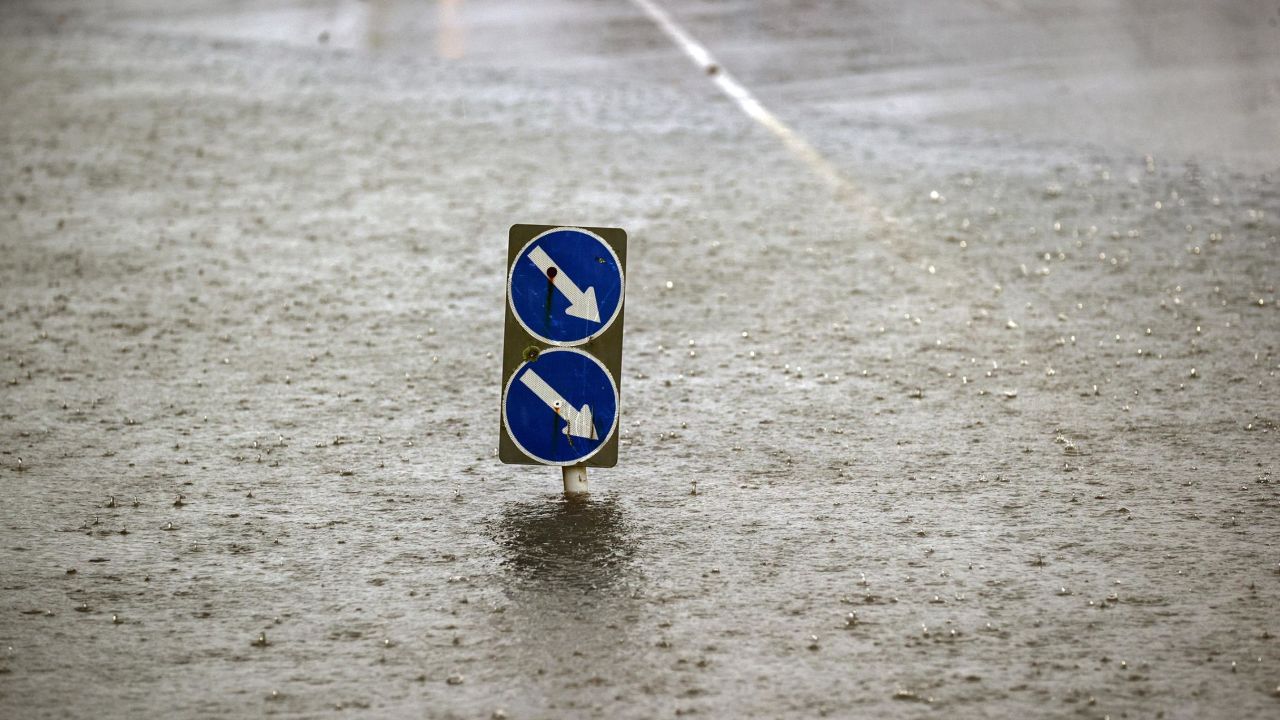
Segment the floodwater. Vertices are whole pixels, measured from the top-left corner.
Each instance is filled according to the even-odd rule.
[[[675,21],[855,191],[836,194],[814,164],[736,104],[633,2],[84,3],[58,0],[0,7],[0,637],[0,716],[7,717],[1130,717],[1270,717],[1280,711],[1280,496],[1280,390],[1277,5],[1263,3],[854,3],[661,2]],[[560,499],[557,470],[500,464],[495,457],[506,228],[514,222],[619,225],[631,236],[620,465],[592,472],[588,502]]]

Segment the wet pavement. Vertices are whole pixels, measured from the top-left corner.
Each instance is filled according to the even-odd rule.
[[[1229,161],[1233,167],[1265,173],[1280,162],[1280,5],[1265,0],[1148,2],[1105,0],[1072,0],[1045,7],[1016,0],[904,3],[893,0],[816,0],[758,3],[747,0],[684,0],[662,4],[685,30],[701,41],[773,109],[793,124],[812,116],[941,126],[993,142],[1015,138],[1077,147],[1094,143],[1113,153],[1162,156],[1177,161]],[[279,0],[252,2],[123,0],[104,9],[78,2],[54,0],[47,11],[132,30],[365,53],[409,60],[426,56],[494,67],[533,69],[570,82],[570,76],[651,84],[682,84],[689,70],[673,60],[679,53],[632,0],[541,0],[535,4],[516,0]]]
[[[818,172],[732,102],[633,4],[550,2],[511,20],[511,3],[440,3],[418,16],[408,3],[153,4],[132,0],[103,8],[66,2],[5,5],[0,18],[0,480],[0,717],[761,717],[1271,717],[1280,707],[1280,556],[1277,236],[1275,7],[1241,2],[1219,12],[1184,3],[1126,12],[1115,2],[1055,14],[1014,3],[961,3],[910,14],[887,3],[858,4],[872,24],[823,3],[787,3],[763,14],[738,3],[671,3],[671,14],[857,190],[836,196]],[[631,236],[620,466],[592,472],[589,503],[559,499],[557,471],[498,464],[496,438],[506,227],[516,221],[625,226]]]

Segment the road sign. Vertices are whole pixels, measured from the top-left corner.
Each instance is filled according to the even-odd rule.
[[[587,342],[605,332],[621,312],[624,280],[621,262],[614,250],[602,237],[587,229],[559,227],[545,230],[526,242],[510,267],[508,277],[509,303],[517,321],[529,334],[545,343],[558,346],[576,346]]]
[[[595,455],[614,434],[618,419],[618,388],[611,375],[601,362],[583,351],[565,348],[551,348],[539,353],[534,359],[524,362],[511,377],[504,392],[503,419],[513,441],[521,452],[537,462],[553,465],[579,464]]]
[[[626,248],[626,234],[621,229],[530,225],[514,225],[509,233],[508,278],[499,451],[500,460],[506,463],[611,467],[617,462]]]

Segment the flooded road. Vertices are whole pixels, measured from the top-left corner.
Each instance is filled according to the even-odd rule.
[[[1014,138],[1072,147],[1096,145],[1112,152],[1167,157],[1177,162],[1226,160],[1236,167],[1264,173],[1280,164],[1280,5],[1262,0],[1147,2],[1132,0],[1072,0],[1047,7],[1017,0],[905,3],[890,0],[815,0],[763,3],[746,0],[682,0],[657,4],[790,124],[814,117],[940,126],[990,141]],[[104,10],[75,1],[47,3],[53,11],[65,4],[66,15],[131,30],[362,53],[409,60],[426,56],[494,67],[521,68],[563,80],[588,78],[647,84],[680,84],[689,73],[672,59],[680,53],[644,12],[648,0],[541,0],[535,4],[516,0],[280,0],[253,2],[123,0]]]
[[[1271,717],[1280,707],[1280,575],[1278,266],[1275,6],[1089,3],[1055,13],[1017,3],[957,3],[911,13],[888,4],[783,3],[766,12],[737,3],[664,3],[678,24],[857,190],[843,194],[733,100],[632,2],[485,3],[158,3],[130,0],[107,7],[69,2],[7,4],[0,15],[0,480],[0,717],[191,717]],[[506,229],[513,221],[625,226],[631,236],[620,466],[592,472],[590,502],[565,503],[556,471],[500,464],[495,457]]]

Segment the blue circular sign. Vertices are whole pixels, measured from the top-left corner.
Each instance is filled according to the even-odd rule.
[[[514,316],[524,329],[533,336],[551,345],[570,346],[582,344],[603,333],[618,316],[622,305],[624,280],[620,261],[611,246],[597,235],[583,229],[562,227],[545,231],[528,242],[516,257],[509,274],[508,293]]]
[[[503,419],[510,437],[522,452],[536,461],[550,465],[572,465],[586,460],[599,451],[617,429],[619,399],[617,386],[609,372],[599,360],[580,350],[565,348],[550,348],[540,353],[535,359],[522,363],[507,382],[503,399]]]

